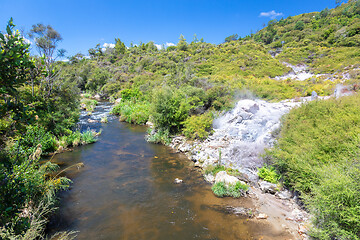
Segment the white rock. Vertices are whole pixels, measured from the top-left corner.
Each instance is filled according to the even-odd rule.
[[[183,183],[183,180],[178,178],[175,178],[174,182],[177,184]]]
[[[238,182],[240,182],[240,180],[233,176],[228,175],[226,172],[227,171],[221,171],[217,173],[215,179],[215,183],[222,182],[223,182],[227,185],[233,185],[237,183]]]
[[[206,181],[212,183],[215,181],[215,177],[211,174],[208,174],[204,175],[205,182]]]
[[[260,219],[266,219],[269,217],[265,214],[260,214],[255,218]]]

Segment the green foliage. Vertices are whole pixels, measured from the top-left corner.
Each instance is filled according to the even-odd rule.
[[[52,133],[46,131],[44,127],[36,125],[30,125],[26,127],[26,132],[23,138],[19,139],[18,138],[18,142],[22,148],[28,149],[32,153],[38,145],[39,144],[41,144],[41,149],[43,154],[47,154],[55,151],[57,147],[57,142],[55,136],[51,134]]]
[[[305,23],[301,20],[299,21],[297,21],[295,25],[294,29],[297,30],[301,31],[304,30],[305,26]]]
[[[171,88],[165,87],[166,88],[161,88],[154,91],[152,101],[151,109],[152,115],[154,122],[156,128],[161,129],[167,130],[171,133],[175,133],[179,131],[182,127],[184,122],[188,116],[191,106],[187,100],[182,92],[178,90],[172,90]]]
[[[138,90],[140,89],[135,88],[133,89],[124,89],[120,91],[120,95],[123,100],[133,100],[138,99],[142,96],[142,92],[140,91]]]
[[[227,173],[228,174],[232,176],[241,176],[241,173],[237,170],[230,168],[226,168],[225,166],[217,164],[218,165],[208,165],[205,169],[205,175],[209,174],[213,174],[211,175],[216,176],[217,173],[221,171],[226,171]]]
[[[126,50],[126,46],[125,45],[119,38],[115,38],[115,50],[117,54],[125,54]]]
[[[272,166],[268,166],[266,165],[261,168],[258,169],[258,174],[259,178],[260,178],[268,182],[272,183],[277,184],[280,179],[281,176],[278,174],[276,172],[275,168]]]
[[[160,130],[162,129],[152,132],[150,128],[150,131],[148,132],[147,141],[151,143],[160,143],[165,145],[169,145],[171,142],[171,140],[169,130]]]
[[[235,41],[238,40],[238,34],[234,34],[232,35],[231,35],[225,38],[225,42]]]
[[[194,139],[206,139],[211,131],[212,127],[213,117],[211,113],[207,113],[205,114],[192,116],[185,120],[184,124],[183,133],[187,138]]]
[[[18,147],[6,152],[3,149],[0,154],[0,180],[2,184],[0,186],[0,217],[0,236],[4,237],[13,236],[17,236],[10,239],[23,239],[34,230],[34,221],[38,209],[42,208],[41,203],[46,203],[47,213],[52,209],[55,199],[54,195],[56,191],[68,188],[70,180],[63,177],[50,177],[58,168],[58,166],[50,162],[40,165],[39,160],[40,147],[35,150],[31,157],[27,156],[28,151],[21,151],[20,148],[25,148],[19,144]],[[41,231],[35,231],[34,238],[28,238],[33,240],[43,232]],[[44,222],[44,217],[47,217],[47,214],[41,214],[40,220]]]
[[[360,235],[360,223],[357,217],[360,209],[359,194],[360,187],[358,178],[359,174],[360,114],[359,116],[360,94],[342,98],[311,102],[291,111],[284,121],[278,142],[276,147],[267,153],[284,178],[286,184],[301,192],[314,217],[315,228],[312,235],[322,239],[358,239],[352,237]]]
[[[96,137],[97,133],[93,131],[88,129],[88,130],[82,133],[81,134],[81,139],[85,144],[89,144],[93,143],[97,141]]]
[[[214,194],[219,197],[223,197],[227,195],[228,192],[225,183],[221,182],[217,182],[219,183],[215,183],[212,187],[213,188],[211,188]]]
[[[248,186],[239,182],[238,182],[235,184],[231,184],[228,186],[226,186],[224,182],[217,182],[211,188],[215,195],[219,197],[223,197],[228,196],[236,198],[243,196],[248,189]]]
[[[82,99],[81,101],[81,105],[83,105],[86,110],[86,111],[93,112],[95,108],[98,103],[98,101],[91,99]]]
[[[146,102],[142,102],[122,101],[120,103],[114,106],[111,112],[111,114],[121,115],[120,116],[120,120],[123,121],[130,122],[128,123],[144,124],[148,121],[150,114],[150,103]]]
[[[29,44],[25,44],[25,42],[23,38],[18,31],[13,30],[15,26],[13,23],[13,19],[11,18],[8,23],[6,30],[6,34],[0,33],[0,94],[8,94],[14,97],[17,93],[16,88],[22,86],[25,82],[29,80],[30,76],[31,70],[35,68],[35,64],[33,60],[29,57]]]

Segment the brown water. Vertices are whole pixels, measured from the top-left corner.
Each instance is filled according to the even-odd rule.
[[[165,146],[147,143],[144,139],[146,127],[135,126],[113,120],[102,126],[103,131],[98,142],[94,144],[80,147],[71,152],[63,153],[55,156],[54,161],[62,164],[63,168],[78,163],[84,163],[84,167],[70,169],[65,174],[73,180],[71,189],[61,194],[59,211],[49,226],[51,232],[74,230],[78,232],[77,239],[206,239],[281,239],[285,236],[274,234],[268,225],[227,213],[221,209],[227,206],[238,206],[251,207],[251,202],[247,199],[218,198],[213,195],[209,185],[205,183],[200,173],[184,155],[177,153]],[[183,180],[183,184],[174,184],[175,177]]]

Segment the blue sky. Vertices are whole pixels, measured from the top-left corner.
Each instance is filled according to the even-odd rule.
[[[209,0],[189,0],[155,1],[136,0],[131,1],[97,0],[10,0],[0,0],[0,29],[4,30],[9,17],[14,17],[14,22],[18,28],[29,31],[32,25],[37,23],[50,24],[62,35],[63,40],[58,47],[66,49],[69,56],[80,52],[87,55],[87,50],[97,44],[114,43],[114,38],[120,38],[125,44],[154,41],[156,44],[177,43],[179,37],[182,33],[189,42],[193,39],[194,34],[208,42],[217,44],[223,42],[225,37],[235,33],[245,36],[260,29],[276,14],[278,18],[291,16],[307,12],[320,11],[327,7],[331,8],[335,7],[335,0],[253,0],[243,1],[225,0],[221,1]]]

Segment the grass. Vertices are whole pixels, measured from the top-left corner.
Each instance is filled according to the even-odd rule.
[[[240,176],[241,174],[238,170],[230,168],[226,168],[225,166],[221,165],[208,165],[205,169],[204,175],[211,174],[214,176],[216,176],[217,173],[221,171],[226,171],[227,173],[228,174],[234,176]]]
[[[214,184],[211,189],[216,196],[221,197],[229,196],[231,197],[238,198],[244,195],[248,189],[248,186],[245,184],[240,183],[242,182],[238,182],[235,184],[231,184],[227,186],[226,185],[226,184],[222,182],[218,182]]]

